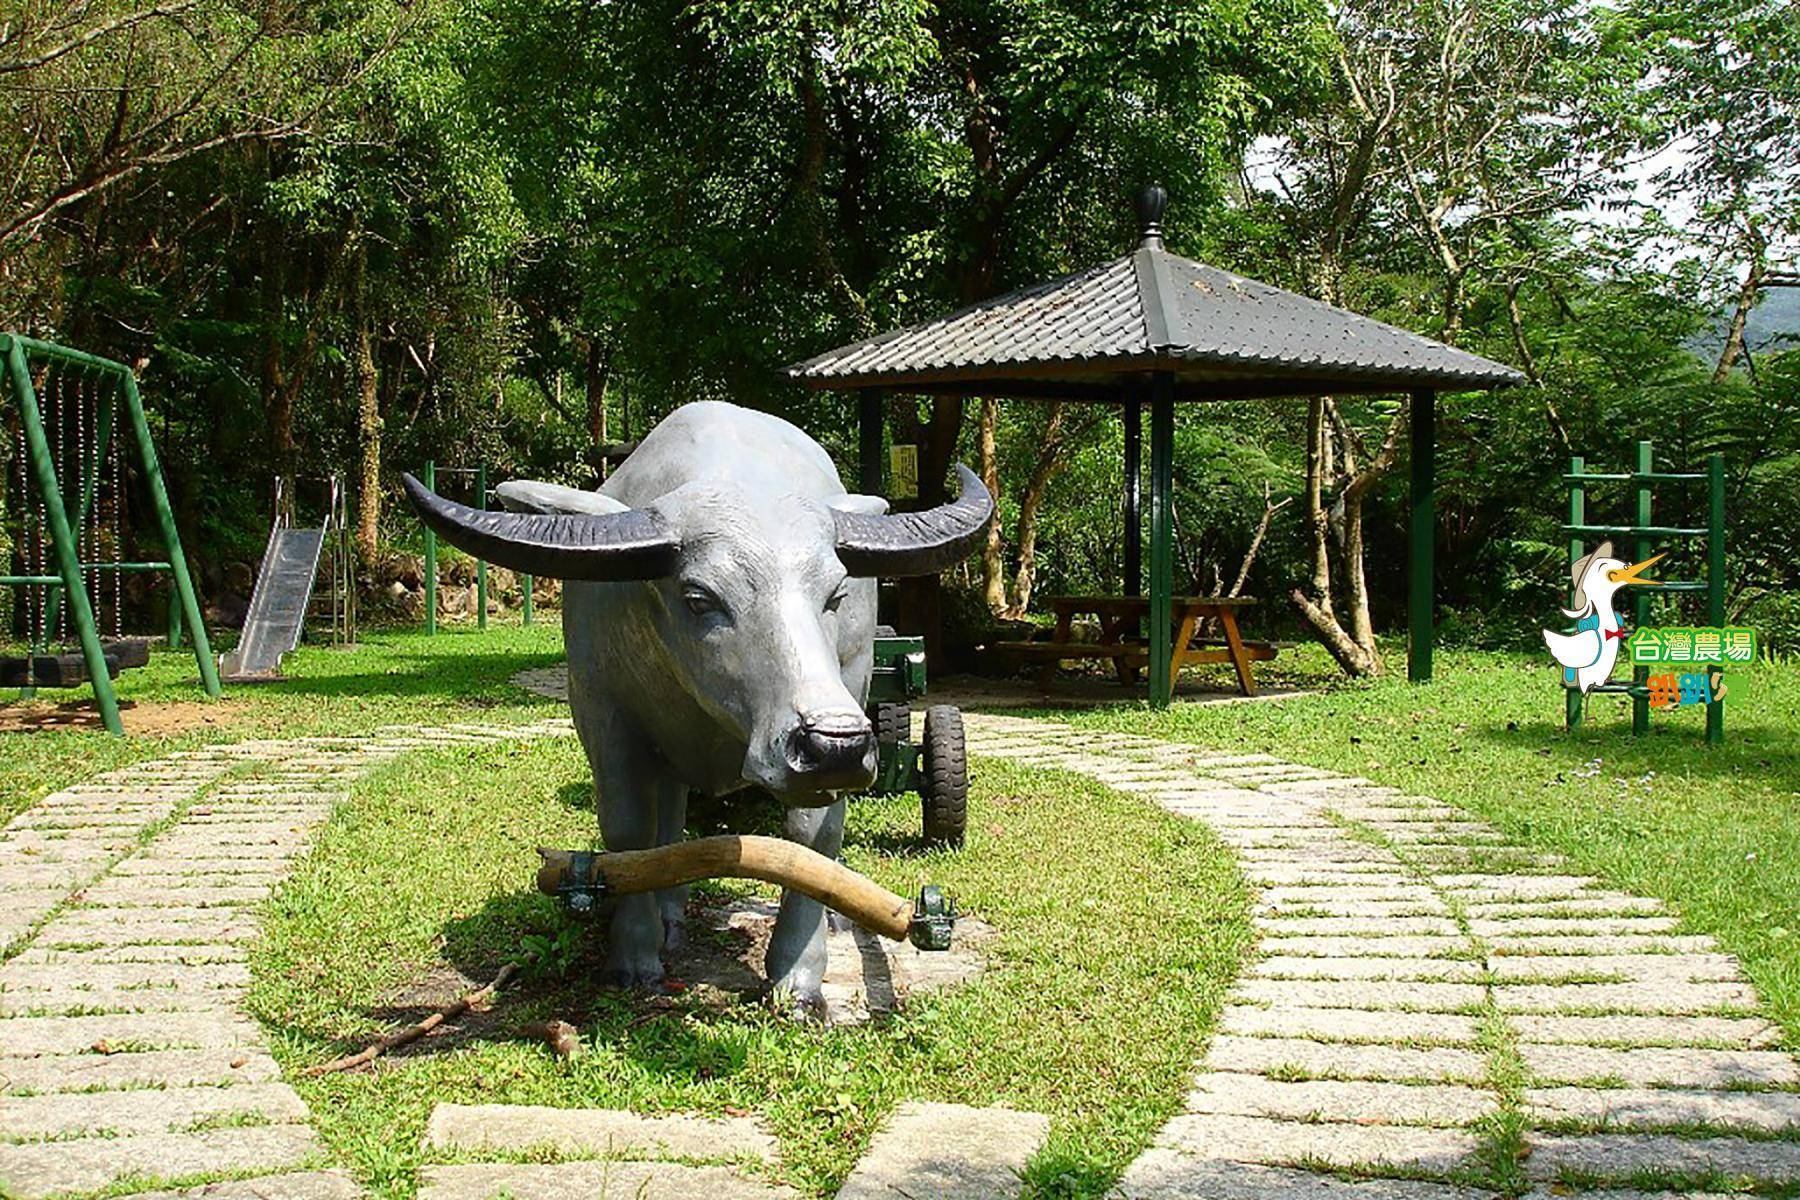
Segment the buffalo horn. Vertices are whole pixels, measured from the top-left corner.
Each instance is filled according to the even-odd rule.
[[[482,560],[523,573],[568,580],[599,581],[645,580],[670,575],[677,564],[678,545],[656,513],[635,509],[613,514],[534,514],[478,510],[441,498],[408,473],[402,476],[408,498],[424,522],[453,545]]]
[[[955,501],[922,512],[872,515],[834,511],[838,557],[849,575],[861,577],[898,577],[936,574],[958,563],[974,550],[994,515],[994,501],[977,475],[963,464],[954,467],[961,488]]]

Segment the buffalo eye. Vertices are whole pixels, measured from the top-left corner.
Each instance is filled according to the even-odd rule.
[[[715,615],[724,616],[726,611],[723,601],[713,592],[702,585],[688,584],[682,588],[682,598],[688,609],[694,616],[701,617]]]

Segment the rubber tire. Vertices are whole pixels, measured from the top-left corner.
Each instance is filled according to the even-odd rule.
[[[966,841],[968,777],[964,730],[960,711],[952,705],[935,705],[926,712],[921,771],[921,794],[924,839],[929,844],[961,849]]]
[[[877,702],[874,723],[878,743],[891,744],[910,740],[911,726],[911,710],[909,705],[903,703]]]

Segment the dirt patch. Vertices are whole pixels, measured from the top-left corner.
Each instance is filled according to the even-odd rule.
[[[200,729],[227,727],[236,723],[246,706],[241,700],[120,702],[120,715],[127,733],[145,736],[168,736]],[[99,711],[92,698],[55,703],[42,701],[10,701],[0,706],[0,732],[39,732],[59,730],[104,730]]]
[[[667,958],[666,990],[660,994],[606,994],[590,981],[604,957],[604,942],[597,936],[589,942],[567,978],[555,983],[525,978],[485,1004],[440,1025],[418,1041],[391,1051],[392,1058],[439,1053],[474,1040],[537,1040],[538,1034],[525,1032],[546,1012],[586,1026],[600,1007],[625,1002],[634,1013],[633,1026],[671,1014],[705,1012],[722,1017],[741,1006],[766,1002],[764,960],[777,909],[773,902],[749,899],[725,906],[697,903],[690,908],[688,944]],[[981,921],[961,917],[951,951],[926,953],[846,924],[829,931],[823,1023],[834,1026],[862,1024],[895,1012],[910,998],[976,978],[984,971],[995,930]],[[489,983],[444,963],[426,970],[389,994],[370,1013],[389,1034],[414,1024]]]

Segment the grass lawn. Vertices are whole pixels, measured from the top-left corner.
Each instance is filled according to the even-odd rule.
[[[1547,657],[1440,651],[1433,683],[1418,687],[1405,682],[1403,649],[1388,647],[1401,676],[1362,683],[1333,682],[1321,651],[1303,647],[1288,669],[1328,685],[1322,694],[1247,705],[1179,706],[1160,713],[1139,707],[1055,715],[1078,725],[1143,733],[1219,747],[1265,752],[1310,765],[1347,772],[1465,806],[1523,842],[1562,852],[1579,868],[1624,889],[1672,902],[1694,930],[1714,934],[1742,963],[1794,1047],[1800,1047],[1800,666],[1765,664],[1731,675],[1724,746],[1706,747],[1700,708],[1654,713],[1648,737],[1631,736],[1628,702],[1618,697],[1591,697],[1584,727],[1571,734],[1563,729],[1563,697]]]
[[[409,630],[366,631],[356,649],[304,646],[284,662],[287,680],[267,684],[226,686],[222,700],[210,701],[201,688],[192,651],[154,651],[147,667],[122,672],[116,684],[128,732],[140,724],[151,729],[122,739],[106,733],[95,721],[85,728],[46,724],[31,730],[0,731],[0,822],[52,791],[105,770],[196,745],[255,737],[351,733],[397,722],[443,723],[469,719],[523,720],[553,711],[552,702],[511,686],[508,679],[520,669],[562,660],[560,617],[550,612],[529,628],[495,622],[485,634],[470,629],[441,632],[433,638]],[[91,689],[42,690],[33,702],[9,701],[0,716],[20,720],[45,715],[60,705],[91,714]]]
[[[1247,890],[1226,849],[1204,828],[1068,775],[984,763],[971,796],[971,840],[965,852],[922,854],[914,849],[919,819],[916,799],[853,801],[846,853],[849,863],[904,894],[931,880],[998,929],[994,965],[978,980],[912,1002],[900,1017],[870,1027],[826,1030],[775,1018],[753,1003],[722,1012],[679,997],[662,1013],[591,987],[595,938],[588,938],[565,980],[533,980],[504,1002],[481,1036],[386,1060],[376,1070],[304,1080],[295,1071],[360,1045],[402,1018],[384,1007],[411,982],[454,967],[485,980],[528,934],[558,923],[550,903],[528,891],[536,844],[582,845],[593,838],[589,774],[576,742],[569,740],[429,752],[368,779],[325,828],[314,853],[270,908],[254,966],[253,1005],[333,1152],[382,1197],[412,1195],[424,1123],[435,1101],[530,1103],[759,1114],[782,1141],[781,1179],[812,1195],[830,1195],[894,1105],[907,1098],[1010,1105],[1051,1115],[1053,1134],[1029,1174],[1042,1196],[1100,1196],[1158,1126],[1178,1109],[1187,1077],[1250,943]],[[523,1022],[566,1018],[582,1028],[583,1052],[566,1064],[515,1031]]]

